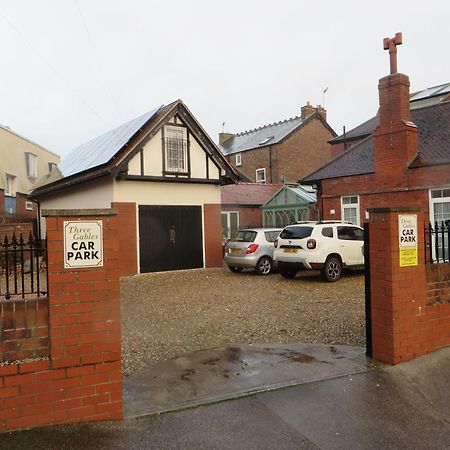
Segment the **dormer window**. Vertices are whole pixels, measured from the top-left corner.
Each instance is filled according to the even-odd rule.
[[[177,174],[188,174],[188,144],[185,138],[185,129],[181,127],[166,127],[164,140],[165,170],[166,173]]]
[[[36,179],[37,177],[37,156],[31,153],[26,152],[28,153],[25,153],[26,163],[27,174],[28,178],[32,179]]]

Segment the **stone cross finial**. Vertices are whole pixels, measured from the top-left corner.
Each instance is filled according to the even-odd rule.
[[[402,45],[402,33],[396,33],[394,38],[384,38],[383,42],[384,50],[389,50],[390,60],[390,74],[394,74],[397,73],[397,56],[396,58],[397,50],[397,45]]]

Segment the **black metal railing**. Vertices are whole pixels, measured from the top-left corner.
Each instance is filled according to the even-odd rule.
[[[435,222],[434,225],[430,223],[425,228],[425,261],[431,263],[446,263],[450,262],[450,220],[446,220],[445,222]]]
[[[41,245],[41,240],[30,233],[29,237],[26,241],[21,234],[18,239],[14,233],[10,240],[6,235],[0,244],[0,300],[3,298],[7,300],[16,297],[24,298],[32,293],[37,296],[46,295],[47,291],[46,262],[46,255],[45,248]]]

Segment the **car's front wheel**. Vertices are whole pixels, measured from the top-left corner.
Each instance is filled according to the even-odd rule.
[[[260,275],[267,275],[271,273],[273,266],[272,260],[268,257],[263,257],[258,260],[258,261],[255,268],[256,272]]]
[[[333,257],[328,257],[323,268],[322,273],[325,280],[329,282],[334,282],[340,279],[342,274],[342,264],[339,258],[332,256]]]
[[[239,267],[229,266],[228,266],[230,271],[234,273],[240,273],[243,269]]]

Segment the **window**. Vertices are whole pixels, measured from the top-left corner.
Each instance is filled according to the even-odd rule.
[[[49,162],[48,165],[48,171],[49,173],[58,166],[56,165],[58,164],[51,162]]]
[[[338,225],[337,230],[338,239],[342,240],[346,240],[363,241],[364,239],[364,233],[361,229],[349,226],[339,226]]]
[[[285,239],[303,239],[311,236],[313,229],[313,227],[309,226],[293,226],[285,228],[282,232],[281,231],[280,238]]]
[[[6,184],[5,195],[8,196],[15,196],[16,194],[16,178],[14,175],[6,174]]]
[[[27,174],[28,178],[32,178],[33,179],[37,178],[37,156],[31,153],[26,152],[28,153],[25,153],[26,163]]]
[[[237,166],[241,166],[242,162],[242,160],[241,153],[237,153],[235,156],[235,165]]]
[[[260,147],[262,145],[264,145],[266,144],[274,138],[274,136],[270,136],[265,138],[259,143]]]
[[[278,237],[279,233],[279,231],[267,231],[263,234],[265,234],[265,237],[266,241],[270,242],[274,242]]]
[[[261,168],[256,170],[256,182],[259,183],[265,183],[266,181],[266,170],[265,168]]]
[[[236,211],[227,211],[221,213],[222,225],[222,239],[229,239],[235,235],[238,229],[239,225],[239,213]]]
[[[33,209],[33,202],[29,201],[26,201],[25,205],[26,209],[32,211]]]
[[[430,190],[430,217],[431,227],[436,228],[436,222],[438,227],[444,226],[442,225],[450,224],[450,188],[446,188],[442,189]],[[437,241],[438,253],[440,255],[444,255],[444,248],[448,248],[448,236],[444,233],[438,233]],[[432,246],[433,259],[436,259],[436,244],[434,240],[436,238],[434,234]]]
[[[180,173],[187,173],[187,142],[184,138],[184,129],[179,127],[169,127],[165,129],[165,168],[167,172]]]
[[[333,238],[333,228],[331,227],[327,227],[322,229],[322,234],[324,237]]]
[[[341,217],[343,221],[350,222],[358,226],[359,226],[360,222],[359,205],[359,196],[346,196],[341,198]]]

